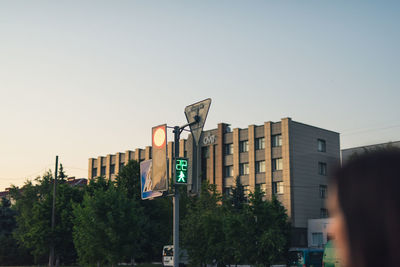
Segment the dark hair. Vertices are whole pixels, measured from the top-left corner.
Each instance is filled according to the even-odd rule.
[[[344,215],[349,244],[350,266],[355,267],[400,266],[400,149],[392,148],[388,148],[365,153],[356,157],[335,172],[333,176],[332,183],[336,186],[339,205]]]

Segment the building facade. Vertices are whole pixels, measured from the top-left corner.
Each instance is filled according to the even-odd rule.
[[[340,149],[339,134],[335,132],[293,121],[289,118],[284,118],[278,122],[266,122],[262,125],[250,125],[244,129],[237,128],[231,129],[228,124],[220,123],[217,128],[203,132],[198,146],[194,144],[190,134],[187,140],[180,140],[180,156],[188,157],[190,162],[188,192],[197,192],[202,181],[206,180],[210,183],[216,185],[218,190],[223,193],[229,193],[235,184],[235,178],[238,177],[248,193],[260,186],[269,200],[274,194],[286,209],[293,227],[293,233],[292,244],[296,246],[307,246],[307,220],[328,217],[325,200],[327,194],[328,172],[340,162]],[[89,179],[101,175],[112,180],[121,167],[130,160],[142,160],[151,159],[151,146],[144,149],[138,149],[104,157],[89,159]],[[168,142],[169,173],[171,178],[173,151],[173,142]]]

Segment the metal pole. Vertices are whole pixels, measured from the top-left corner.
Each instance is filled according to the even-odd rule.
[[[173,256],[174,254],[173,260],[174,258],[173,266],[175,267],[179,267],[179,213],[179,194],[178,187],[174,184],[175,190],[173,200],[173,247],[174,251]],[[180,127],[175,125],[174,130],[174,143],[175,147],[174,160],[174,166],[175,164],[175,159],[180,156],[179,155],[179,145],[180,131]],[[174,178],[176,174],[176,172],[175,167],[174,169]]]
[[[52,216],[51,225],[52,233],[54,232],[55,222],[55,213],[56,195],[56,188],[58,169],[58,156],[56,156],[55,171],[53,183],[53,195],[52,212]],[[54,244],[54,237],[51,241],[50,250],[49,263],[49,267],[52,267],[54,264],[54,249],[55,251]]]

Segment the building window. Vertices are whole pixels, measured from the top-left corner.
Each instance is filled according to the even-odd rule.
[[[321,208],[320,211],[320,218],[327,218],[328,216],[328,210],[324,208]]]
[[[111,165],[110,166],[110,174],[114,174],[115,172],[115,165],[113,164]]]
[[[209,152],[209,148],[207,145],[206,147],[202,147],[202,159],[207,159],[209,158],[210,150]]]
[[[323,244],[323,233],[319,232],[317,233],[312,233],[312,246],[321,247]]]
[[[97,177],[97,168],[93,168],[92,173],[92,178]]]
[[[266,195],[267,189],[267,185],[264,183],[260,185],[260,187],[261,191],[265,193]]]
[[[283,182],[274,182],[272,183],[273,189],[273,193],[276,194],[282,194],[284,193],[284,189]]]
[[[119,171],[121,171],[122,170],[124,166],[124,162],[120,162],[119,167]]]
[[[320,194],[320,198],[325,199],[327,196],[327,186],[325,185],[320,185],[319,188]]]
[[[256,173],[265,173],[265,161],[256,161],[255,163]]]
[[[231,143],[229,144],[225,144],[225,155],[229,155],[233,154],[233,144]]]
[[[280,134],[276,135],[272,135],[272,147],[278,147],[282,146],[282,135]]]
[[[321,152],[326,152],[326,141],[322,139],[318,139],[318,151]]]
[[[249,164],[247,163],[242,163],[239,165],[239,169],[240,175],[248,175],[249,173]]]
[[[327,174],[327,164],[323,162],[319,162],[318,165],[318,172],[321,176],[322,175],[326,176]]]
[[[223,167],[225,168],[224,175],[225,173],[225,177],[233,177],[233,167],[232,165],[231,166],[227,166]]]
[[[103,176],[105,176],[106,172],[106,168],[104,165],[102,168],[101,166],[101,171],[100,175]]]
[[[263,137],[261,138],[256,138],[255,141],[255,148],[256,150],[260,150],[265,149],[265,138]]]
[[[246,141],[240,141],[239,144],[239,152],[248,152],[249,148],[247,139]]]
[[[273,159],[272,162],[272,170],[275,171],[281,170],[283,169],[283,165],[282,158],[275,158],[277,159]]]

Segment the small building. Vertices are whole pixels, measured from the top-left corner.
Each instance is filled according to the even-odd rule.
[[[321,219],[309,219],[308,222],[308,247],[323,248],[329,240],[330,239],[329,226],[330,222],[331,224],[331,219],[329,218],[325,218]]]
[[[10,188],[6,188],[5,191],[1,191],[0,194],[0,202],[2,198],[5,198],[11,201]]]
[[[87,185],[88,180],[85,178],[79,178],[71,177],[67,177],[66,182],[70,185],[75,187],[75,186],[79,187],[83,187]]]
[[[341,160],[342,164],[347,162],[351,157],[364,153],[367,151],[372,151],[378,149],[394,147],[400,148],[400,141],[396,141],[394,142],[389,142],[369,145],[356,147],[344,149],[341,150]]]

